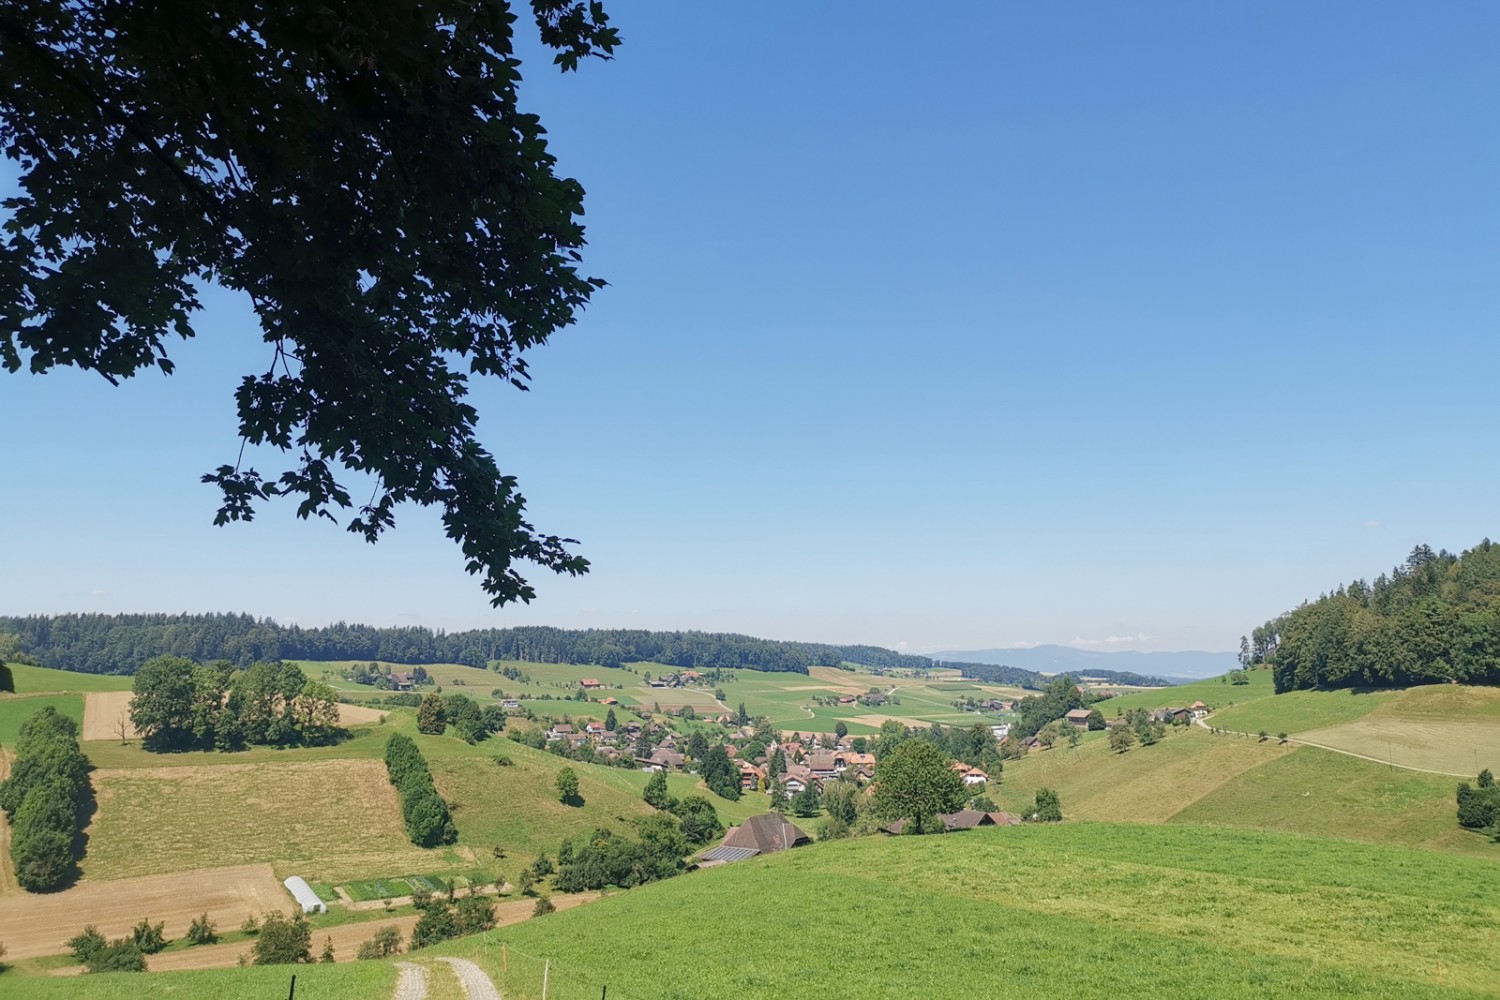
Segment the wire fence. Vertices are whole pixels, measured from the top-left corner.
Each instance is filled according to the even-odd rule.
[[[475,958],[492,979],[506,1000],[674,1000],[688,995],[670,989],[666,991],[638,984],[611,977],[605,969],[591,969],[519,951],[511,946],[496,932],[484,934],[481,954]]]

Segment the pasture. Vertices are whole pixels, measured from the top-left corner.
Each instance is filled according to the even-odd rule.
[[[814,996],[830,994],[886,998],[968,992],[1010,997],[1058,991],[1062,975],[1069,997],[1112,998],[1170,979],[1170,992],[1191,996],[1250,998],[1339,995],[1384,998],[1478,997],[1500,990],[1493,950],[1500,905],[1489,863],[1345,841],[1197,827],[1070,823],[1062,826],[984,829],[942,837],[869,839],[822,844],[651,885],[578,911],[441,945],[433,953],[469,956],[489,972],[509,1000],[540,998],[541,958],[551,959],[549,998],[583,1000],[608,993],[646,1000],[684,1000],[706,996]],[[763,947],[767,925],[789,940],[859,941],[859,948],[806,949],[789,961],[784,949]],[[721,913],[724,900],[734,900],[734,920],[683,920],[682,914]],[[509,973],[502,965],[497,942],[507,942]]]
[[[40,693],[84,693],[96,691],[131,690],[132,680],[129,676],[91,674],[46,668],[16,663],[7,663],[13,675],[17,695]]]
[[[77,694],[39,694],[26,696],[14,695],[0,695],[0,746],[14,743],[24,722],[33,714],[49,706],[77,722],[81,722],[84,714],[84,697]]]

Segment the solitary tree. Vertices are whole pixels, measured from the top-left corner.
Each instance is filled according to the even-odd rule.
[[[1059,797],[1055,791],[1049,788],[1039,788],[1035,794],[1034,807],[1030,819],[1036,822],[1058,822],[1062,820]]]
[[[874,806],[878,815],[885,820],[908,819],[910,832],[928,832],[942,827],[934,821],[935,814],[955,811],[963,806],[965,795],[962,779],[949,766],[950,760],[935,744],[923,739],[910,739],[901,743],[879,762],[875,776]]]
[[[567,804],[577,804],[582,802],[579,796],[579,780],[576,773],[569,767],[564,767],[558,773],[556,780],[556,785],[561,801]]]
[[[252,519],[261,500],[292,496],[299,517],[327,517],[354,506],[341,470],[369,474],[377,489],[346,527],[372,542],[384,534],[401,502],[433,506],[496,605],[535,596],[514,565],[525,560],[565,574],[583,573],[588,563],[524,520],[525,500],[476,437],[477,410],[465,400],[470,376],[496,377],[522,389],[530,377],[523,353],[571,323],[603,281],[581,273],[583,187],[557,173],[538,118],[520,109],[513,6],[530,7],[542,41],[565,71],[592,54],[608,58],[620,40],[599,2],[578,0],[293,5],[217,0],[162,0],[149,4],[20,0],[0,12],[6,86],[0,90],[0,147],[19,167],[0,239],[0,362],[11,371],[77,366],[114,383],[149,368],[170,374],[169,341],[194,336],[199,289],[210,283],[248,297],[266,344],[265,361],[235,391],[241,440],[292,455],[288,470],[263,474],[241,458],[203,476],[223,492],[216,523]]]
[[[667,809],[671,803],[671,798],[665,772],[656,771],[648,781],[643,793],[644,800],[656,809]]]
[[[311,962],[311,929],[302,913],[296,911],[289,919],[277,910],[266,914],[252,949],[253,964],[283,964]]]

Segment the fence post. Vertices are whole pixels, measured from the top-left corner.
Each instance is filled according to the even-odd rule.
[[[294,1000],[295,992],[296,975],[294,973],[291,978],[288,996],[288,1000]]]
[[[542,986],[542,1000],[546,1000],[548,989],[548,985],[550,970],[550,959],[545,961],[544,970],[544,980]]]
[[[508,976],[508,945],[504,942],[502,942],[502,956],[503,970],[504,974]]]

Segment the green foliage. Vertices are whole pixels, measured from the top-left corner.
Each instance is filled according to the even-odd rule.
[[[323,964],[331,964],[335,962],[335,953],[331,939],[331,935],[325,935],[325,944],[320,954],[319,962]]]
[[[648,781],[643,792],[643,800],[656,809],[668,809],[672,803],[672,798],[669,792],[665,773],[661,771],[655,771]]]
[[[906,818],[915,832],[930,829],[936,814],[955,811],[961,807],[965,798],[965,788],[959,775],[949,768],[950,758],[932,742],[912,738],[901,743],[878,763],[875,776],[874,808],[877,814],[888,822]]]
[[[311,947],[311,928],[301,911],[296,911],[289,917],[278,911],[271,911],[265,915],[252,948],[252,962],[257,965],[312,963]]]
[[[1419,544],[1402,565],[1368,583],[1361,579],[1263,624],[1253,632],[1252,662],[1270,664],[1277,692],[1311,688],[1386,687],[1442,682],[1500,683],[1500,548],[1487,539],[1459,556]]]
[[[419,732],[430,735],[442,735],[446,729],[447,723],[445,706],[442,698],[436,694],[429,694],[423,697],[418,710],[417,723]]]
[[[794,815],[800,818],[808,818],[816,816],[820,810],[820,798],[816,785],[812,782],[808,782],[804,787],[793,799],[791,803],[791,809]]]
[[[1070,675],[1062,674],[1050,681],[1041,695],[1022,698],[1015,706],[1020,719],[1012,725],[1011,733],[1012,739],[1024,739],[1034,735],[1040,735],[1040,731],[1051,722],[1062,719],[1069,710],[1084,707],[1084,696],[1077,690],[1077,683]]]
[[[582,800],[579,795],[579,780],[576,772],[571,767],[563,767],[556,776],[555,784],[562,802],[571,805],[582,805]]]
[[[699,773],[710,790],[721,797],[732,801],[740,799],[741,793],[739,771],[731,762],[723,746],[719,745],[710,748],[699,763],[698,767]]]
[[[131,938],[122,938],[96,949],[84,962],[89,973],[127,972],[144,972],[146,967],[144,953],[136,942]]]
[[[238,673],[224,660],[202,665],[181,657],[159,656],[146,661],[134,675],[130,716],[148,750],[204,749],[235,749],[245,744],[286,745],[328,743],[339,735],[336,693],[323,682],[307,678],[297,666],[276,661],[255,663]]]
[[[1134,733],[1130,727],[1125,725],[1120,725],[1111,730],[1108,739],[1111,750],[1120,753],[1126,753],[1135,742],[1136,738]]]
[[[190,946],[212,944],[218,941],[215,924],[209,920],[206,912],[199,917],[194,919],[190,924],[185,937]]]
[[[638,825],[639,840],[632,840],[608,829],[598,828],[589,836],[566,842],[560,853],[555,886],[559,891],[572,892],[603,888],[610,885],[629,887],[669,877],[682,871],[684,857],[690,849],[687,839],[675,819],[669,815],[657,814],[641,820]]]
[[[537,897],[536,902],[533,908],[532,917],[538,917],[543,916],[556,912],[556,907],[552,902],[550,896],[543,894]]]
[[[8,692],[12,693],[16,691],[13,673],[9,665],[0,660],[0,692]]]
[[[603,281],[580,274],[583,188],[555,171],[541,122],[520,108],[511,4],[330,8],[311,21],[257,6],[157,5],[151,23],[172,23],[172,32],[150,30],[130,7],[87,1],[67,10],[45,4],[14,18],[6,29],[12,90],[0,107],[0,139],[22,175],[7,208],[0,361],[10,371],[76,366],[117,382],[144,369],[173,370],[166,342],[191,335],[203,282],[249,295],[274,362],[243,378],[235,394],[242,439],[297,455],[281,475],[225,464],[202,478],[223,491],[217,523],[253,519],[258,503],[280,496],[297,497],[299,517],[328,517],[354,503],[333,472],[340,467],[371,476],[380,488],[347,527],[371,542],[381,537],[402,502],[434,507],[496,605],[535,596],[514,565],[522,559],[569,575],[584,572],[588,563],[524,521],[525,501],[475,436],[477,413],[465,400],[470,376],[494,377],[524,389],[529,373],[523,354],[570,324]],[[541,38],[565,69],[589,55],[609,56],[619,41],[601,6],[531,2]],[[339,197],[296,198],[297,191],[340,192]]]
[[[1457,786],[1457,819],[1460,826],[1467,829],[1500,831],[1500,786],[1495,786],[1492,776],[1486,784],[1483,780],[1489,771],[1481,772],[1479,787],[1471,787],[1466,781]]]
[[[401,733],[393,733],[387,740],[385,761],[390,779],[397,791],[407,835],[413,844],[426,847],[455,843],[457,832],[446,804],[437,793],[427,764],[413,740]]]
[[[485,896],[471,895],[458,899],[455,905],[455,920],[461,934],[472,934],[491,929],[495,924],[495,904]]]
[[[673,800],[669,809],[679,818],[683,834],[689,843],[700,846],[718,839],[724,832],[725,828],[711,802],[702,796],[690,795],[679,801]]]
[[[357,959],[362,960],[380,959],[399,954],[402,941],[402,935],[399,929],[393,925],[379,929],[371,939],[361,943],[358,949]]]
[[[31,715],[21,727],[14,749],[15,756],[10,777],[0,785],[0,804],[12,824],[10,854],[19,885],[29,891],[47,891],[63,887],[75,874],[73,846],[79,832],[79,820],[91,792],[88,780],[89,763],[78,748],[76,723],[50,705]]]
[[[411,946],[413,950],[426,947],[444,940],[456,937],[460,934],[460,928],[451,907],[443,903],[437,903],[424,911],[411,933]]]
[[[151,925],[148,919],[144,919],[132,929],[131,938],[136,945],[143,954],[155,954],[164,949],[168,943],[164,936],[164,923]]]
[[[75,960],[81,963],[85,963],[101,949],[105,947],[107,942],[95,925],[87,925],[80,933],[66,942]]]
[[[1041,788],[1036,791],[1033,810],[1027,818],[1034,822],[1059,822],[1063,819],[1058,794],[1050,788]]]

